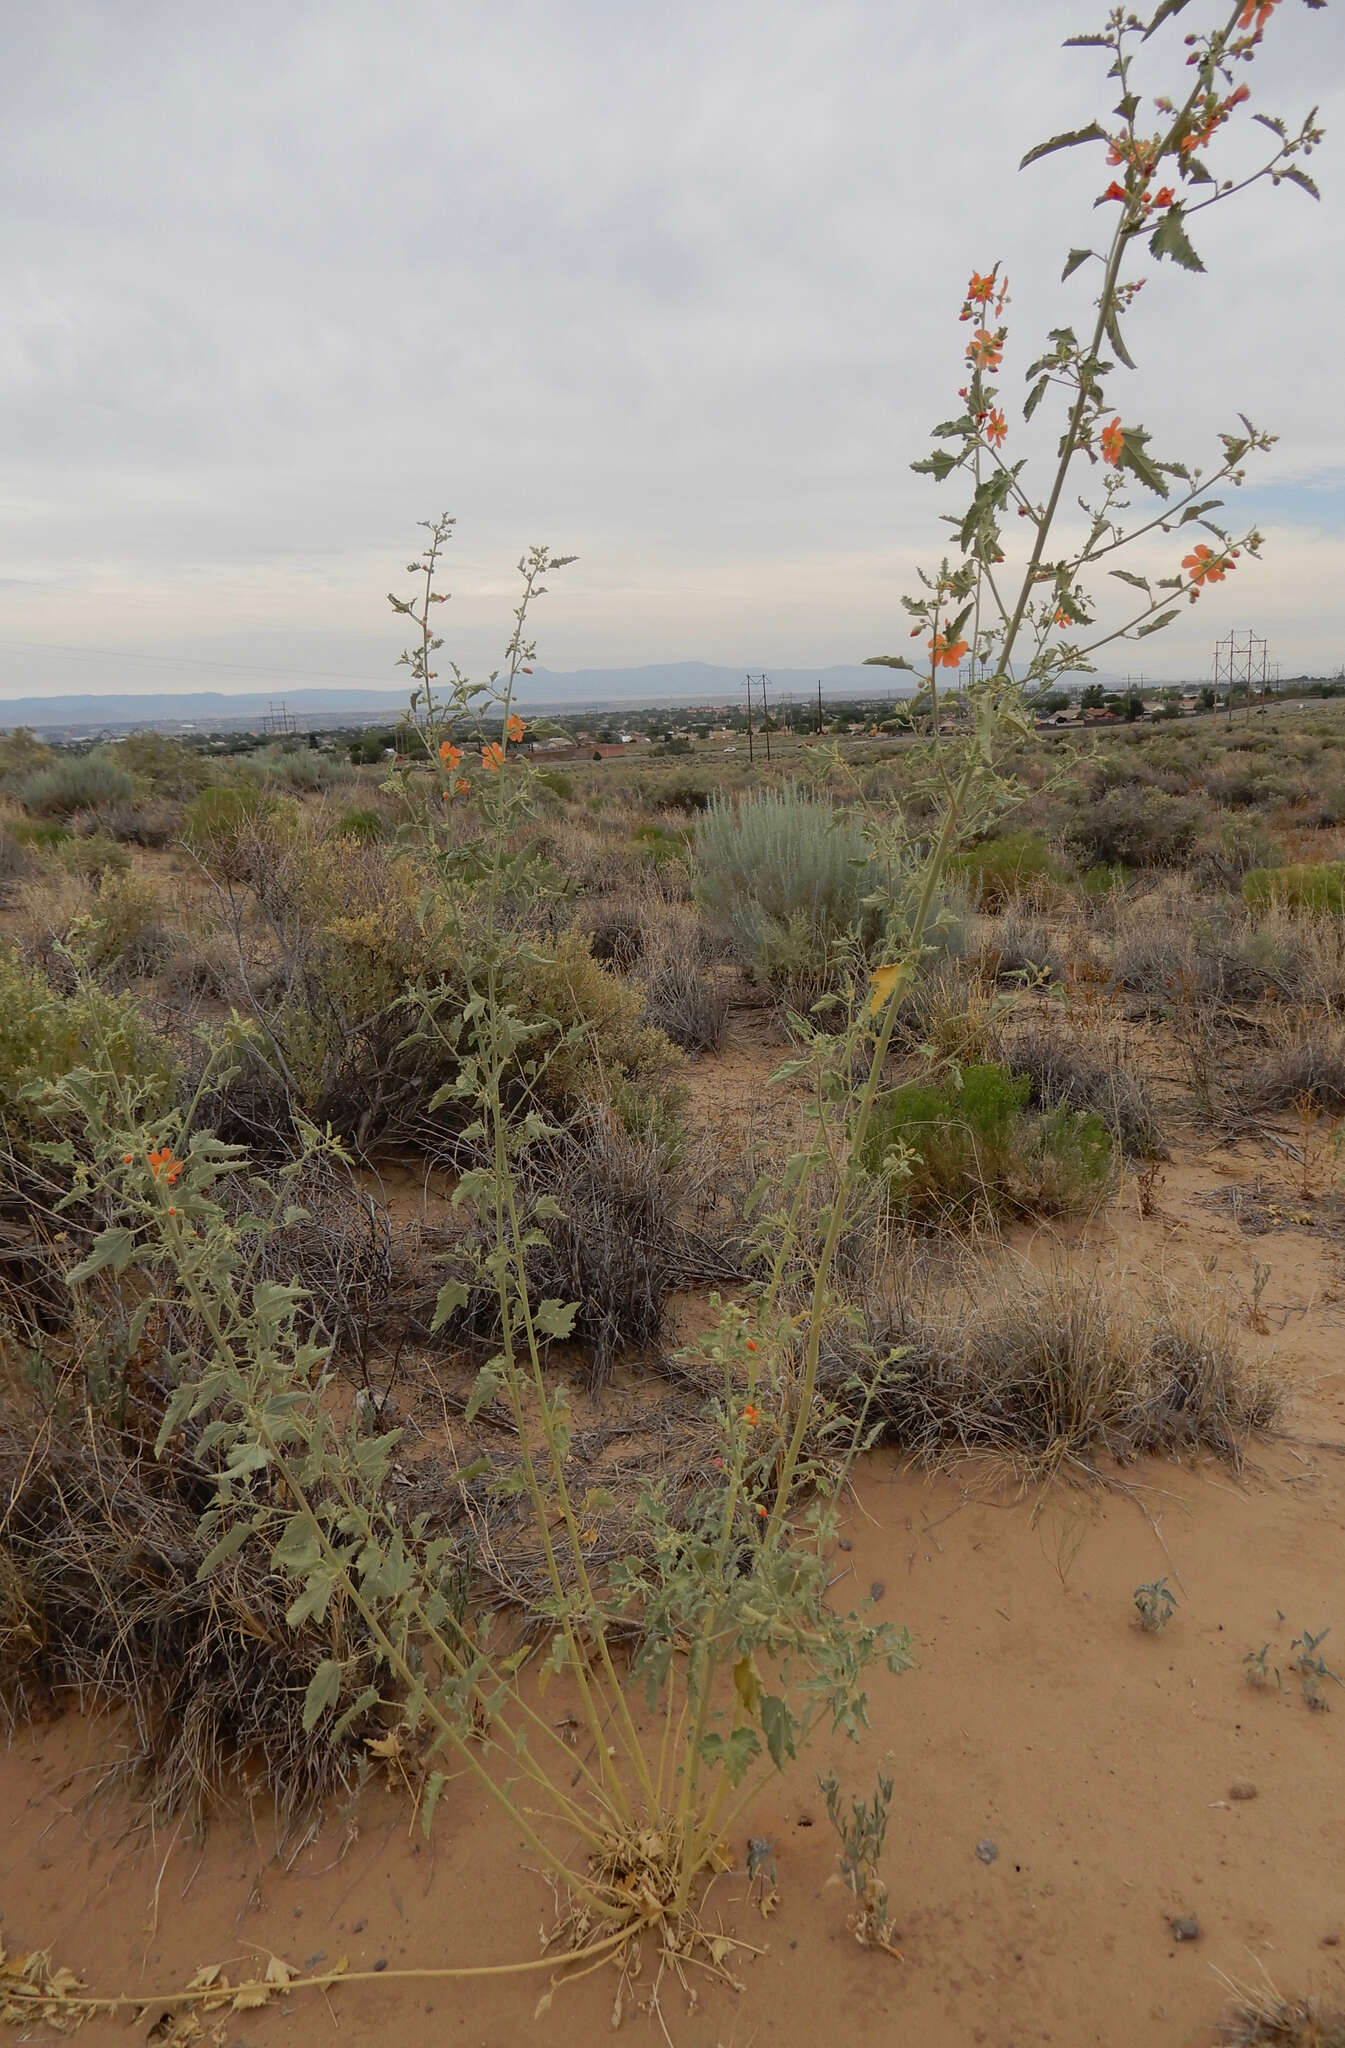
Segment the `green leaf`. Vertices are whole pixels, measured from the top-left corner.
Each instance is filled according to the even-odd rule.
[[[782,1768],[785,1758],[795,1758],[795,1721],[785,1700],[778,1696],[764,1696],[761,1703],[761,1722],[769,1753],[777,1768]]]
[[[478,1373],[466,1406],[464,1417],[466,1424],[472,1424],[483,1408],[493,1400],[503,1382],[505,1367],[504,1356],[497,1355],[486,1363]]]
[[[195,1573],[195,1583],[200,1584],[210,1577],[218,1566],[242,1549],[253,1532],[252,1524],[248,1521],[241,1521],[234,1524],[203,1558]]]
[[[436,1332],[456,1313],[467,1306],[470,1297],[468,1288],[461,1281],[453,1280],[445,1283],[438,1295],[431,1326],[432,1332]]]
[[[447,1779],[446,1774],[436,1771],[431,1773],[427,1779],[421,1807],[421,1824],[423,1832],[428,1840],[431,1831],[435,1809]]]
[[[1158,260],[1167,255],[1182,267],[1201,274],[1205,268],[1185,233],[1182,207],[1175,205],[1168,209],[1150,239],[1150,251]]]
[[[380,1696],[376,1686],[368,1686],[358,1695],[342,1713],[332,1727],[331,1738],[334,1742],[344,1737],[356,1721],[378,1704]]]
[[[936,450],[928,457],[910,464],[911,469],[916,473],[935,475],[936,480],[941,481],[959,465],[957,459],[946,450]]]
[[[1150,588],[1148,580],[1141,575],[1122,569],[1114,569],[1108,573],[1149,594]]]
[[[338,1660],[325,1659],[317,1666],[307,1688],[302,1711],[301,1723],[304,1734],[311,1733],[318,1722],[335,1706],[340,1694],[344,1666]]]
[[[1082,129],[1061,133],[1030,149],[1019,162],[1021,169],[1053,152],[1087,142],[1107,139],[1106,133],[1095,120]]]
[[[67,1280],[69,1285],[74,1286],[109,1266],[117,1273],[125,1272],[134,1254],[134,1240],[132,1232],[124,1227],[114,1227],[105,1230],[98,1236],[86,1258],[69,1273]]]
[[[727,1740],[715,1733],[705,1735],[700,1744],[702,1758],[708,1763],[722,1766],[731,1785],[736,1786],[740,1783],[751,1763],[760,1752],[760,1743],[753,1729],[743,1726],[734,1730]]]
[[[1119,466],[1131,471],[1145,487],[1161,497],[1168,497],[1170,488],[1161,471],[1147,454],[1145,446],[1149,437],[1144,428],[1125,428],[1123,432],[1123,443]]]
[[[1172,622],[1178,615],[1178,611],[1174,609],[1162,614],[1152,621],[1137,629],[1135,637],[1145,637],[1162,629]]]
[[[1024,405],[1023,414],[1025,422],[1030,420],[1045,394],[1048,387],[1049,379],[1044,373],[1038,380],[1029,394]]]
[[[1108,304],[1104,317],[1104,324],[1106,336],[1118,358],[1125,367],[1134,369],[1136,366],[1123,341],[1115,309],[1112,305]]]
[[[1069,253],[1061,275],[1061,282],[1065,281],[1086,261],[1096,253],[1088,248],[1072,248]]]
[[[1316,199],[1320,199],[1320,191],[1311,177],[1298,166],[1291,165],[1285,168],[1280,174],[1283,178],[1295,183]]]
[[[1184,9],[1190,0],[1161,0],[1161,3],[1146,29],[1144,40],[1148,40],[1163,22]]]
[[[862,665],[878,665],[890,668],[914,672],[913,664],[903,657],[886,656],[866,657]]]
[[[549,1298],[542,1301],[535,1310],[533,1320],[538,1333],[553,1339],[562,1340],[571,1337],[579,1303],[564,1303],[557,1299]]]

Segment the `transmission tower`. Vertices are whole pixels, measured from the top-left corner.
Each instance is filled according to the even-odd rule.
[[[1266,638],[1249,629],[1244,635],[1231,630],[1226,638],[1215,642],[1213,664],[1213,686],[1217,696],[1222,685],[1226,690],[1226,715],[1231,723],[1235,698],[1240,688],[1243,693],[1246,719],[1250,718],[1253,691],[1259,686],[1262,696],[1266,695],[1269,678],[1268,645]]]

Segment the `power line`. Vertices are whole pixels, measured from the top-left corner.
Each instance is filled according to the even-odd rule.
[[[0,639],[0,648],[42,652],[58,652],[69,655],[85,655],[180,667],[208,668],[233,673],[309,678],[317,680],[343,681],[369,688],[385,687],[395,690],[396,685],[371,683],[366,677],[350,675],[346,673],[289,668],[281,665],[258,665],[254,663],[218,661],[203,657],[152,654],[115,648],[15,641]]]

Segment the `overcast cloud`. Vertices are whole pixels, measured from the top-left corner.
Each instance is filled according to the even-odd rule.
[[[943,544],[937,516],[954,501],[908,470],[962,380],[957,309],[969,270],[1004,258],[1015,298],[1003,388],[1015,399],[1044,327],[1087,315],[1088,270],[1059,286],[1062,252],[1094,234],[1099,149],[1015,172],[1026,146],[1107,108],[1098,57],[1058,47],[1106,10],[1095,0],[686,0],[675,9],[615,0],[344,0],[207,10],[142,0],[10,9],[0,145],[4,190],[0,403],[7,460],[0,500],[0,696],[63,690],[256,687],[292,679],[394,684],[398,634],[382,593],[401,584],[419,517],[457,512],[445,632],[464,666],[488,666],[506,633],[513,561],[532,539],[579,553],[537,620],[549,669],[693,659],[767,666],[846,662],[903,644],[900,592]],[[1203,674],[1214,632],[1255,625],[1289,673],[1345,662],[1345,431],[1341,430],[1343,17],[1285,0],[1250,81],[1256,106],[1295,120],[1316,100],[1331,133],[1311,164],[1324,200],[1268,187],[1192,226],[1210,274],[1152,273],[1128,330],[1142,376],[1117,386],[1117,409],[1153,428],[1161,452],[1203,461],[1239,407],[1282,438],[1243,498],[1268,535],[1267,554],[1117,667]]]

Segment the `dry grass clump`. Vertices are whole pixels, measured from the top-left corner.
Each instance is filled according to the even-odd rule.
[[[1075,1112],[1093,1112],[1104,1119],[1128,1157],[1153,1158],[1162,1152],[1162,1134],[1157,1114],[1142,1075],[1125,1060],[1115,1039],[1107,1037],[1098,1053],[1080,1036],[1077,1021],[1046,1016],[1034,1018],[1005,1041],[1003,1056],[1015,1073],[1031,1077],[1030,1106],[1048,1111],[1063,1106]]]
[[[529,1293],[535,1302],[548,1298],[577,1303],[572,1337],[583,1349],[592,1386],[601,1385],[620,1351],[651,1348],[661,1338],[668,1301],[675,1289],[739,1279],[743,1263],[735,1226],[714,1216],[714,1168],[669,1160],[666,1146],[654,1134],[629,1131],[615,1116],[595,1113],[586,1123],[531,1148],[518,1165],[523,1222],[540,1233],[526,1254]],[[462,1280],[469,1298],[444,1326],[450,1341],[495,1345],[499,1331],[497,1290],[480,1265],[491,1241],[487,1227],[476,1224],[443,1259],[443,1277]]]
[[[1269,1427],[1279,1411],[1282,1391],[1273,1373],[1242,1358],[1224,1314],[1180,1307],[1167,1295],[1145,1306],[1098,1278],[1062,1268],[1050,1274],[1002,1274],[987,1287],[921,1311],[906,1294],[869,1315],[869,1355],[900,1354],[869,1388],[869,1421],[881,1423],[885,1440],[929,1462],[975,1453],[994,1453],[1034,1473],[1069,1465],[1089,1469],[1102,1457],[1128,1462],[1142,1455],[1209,1451],[1237,1466],[1251,1432]],[[856,1353],[841,1340],[830,1368],[833,1391],[852,1373],[852,1390],[866,1379]]]
[[[715,971],[715,945],[692,905],[660,902],[648,904],[642,917],[639,952],[641,964],[638,980],[645,997],[644,1021],[658,1028],[679,1048],[693,1055],[721,1050],[727,1032],[731,1003],[728,989]]]
[[[1241,1086],[1241,1099],[1249,1109],[1266,1110],[1289,1109],[1304,1101],[1329,1114],[1345,1111],[1345,1028],[1329,1015],[1308,1011],[1271,1022],[1269,1046],[1250,1068]]]
[[[1345,2009],[1326,2005],[1314,1998],[1285,1998],[1272,1991],[1240,2005],[1222,2024],[1219,2038],[1226,2048],[1345,2048]]]
[[[323,1624],[292,1629],[285,1619],[293,1588],[265,1567],[265,1545],[249,1546],[196,1581],[209,1545],[198,1532],[198,1519],[214,1498],[213,1476],[180,1451],[160,1461],[125,1435],[85,1415],[78,1435],[55,1432],[51,1417],[26,1425],[10,1412],[0,1422],[0,1709],[13,1724],[56,1704],[121,1711],[125,1756],[117,1771],[134,1777],[155,1815],[183,1812],[199,1821],[212,1795],[232,1784],[262,1788],[283,1831],[353,1781],[364,1738],[375,1726],[365,1714],[340,1739],[304,1734],[301,1718],[306,1685],[322,1657],[348,1657],[343,1697],[354,1699],[373,1667],[337,1608]]]

